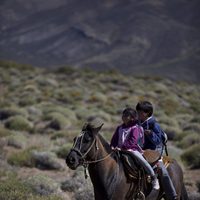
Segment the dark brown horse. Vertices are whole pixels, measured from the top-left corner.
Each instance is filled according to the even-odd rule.
[[[162,186],[159,192],[152,196],[151,189],[151,184],[147,184],[146,187],[140,187],[139,175],[139,171],[137,161],[135,161],[135,168],[136,180],[131,182],[127,179],[123,164],[117,152],[112,150],[109,145],[102,136],[98,133],[102,126],[95,127],[89,123],[83,127],[81,132],[74,140],[73,146],[71,150],[67,156],[66,161],[68,167],[74,170],[81,165],[88,169],[91,180],[93,184],[94,190],[95,200],[122,200],[145,199],[158,200],[162,198],[166,199],[162,190]],[[180,167],[177,162],[173,162],[169,165],[168,170],[171,177],[177,192],[179,200],[187,200],[188,198],[183,181],[183,173]]]

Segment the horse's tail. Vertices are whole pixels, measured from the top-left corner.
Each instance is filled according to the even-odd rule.
[[[182,187],[180,200],[189,200],[188,196],[184,183],[183,183]]]

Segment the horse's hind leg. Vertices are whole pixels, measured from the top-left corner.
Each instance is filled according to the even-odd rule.
[[[187,192],[184,184],[183,183],[181,193],[180,200],[189,200]]]

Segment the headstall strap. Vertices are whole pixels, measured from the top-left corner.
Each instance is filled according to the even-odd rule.
[[[83,167],[84,167],[84,171],[85,179],[89,178],[88,177],[87,168],[88,170],[88,164],[84,164]]]
[[[109,157],[113,152],[113,151],[104,157],[103,158],[91,161],[87,161],[85,158],[95,144],[96,151],[97,150],[98,152],[99,148],[98,143],[96,139],[96,137],[86,152],[83,154],[79,149],[75,148],[76,144],[78,140],[78,138],[79,138],[85,134],[85,131],[82,131],[78,137],[77,137],[72,149],[74,151],[78,153],[81,157],[83,161],[82,166],[83,164],[84,169],[85,179],[87,179],[88,175],[87,173],[88,165],[94,163],[100,162],[103,161]],[[81,137],[80,149],[81,148],[82,142],[83,137],[82,139]]]

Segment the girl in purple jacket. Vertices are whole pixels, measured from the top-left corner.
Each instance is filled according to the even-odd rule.
[[[153,189],[158,190],[159,188],[159,184],[158,180],[155,175],[154,171],[150,165],[145,159],[142,154],[143,154],[143,150],[142,149],[144,142],[144,132],[142,127],[138,125],[138,121],[137,112],[133,109],[129,107],[123,111],[122,115],[122,119],[123,123],[117,127],[117,128],[111,140],[111,148],[121,150],[126,150],[131,152],[135,156],[146,171],[148,175],[150,175],[152,181]]]

